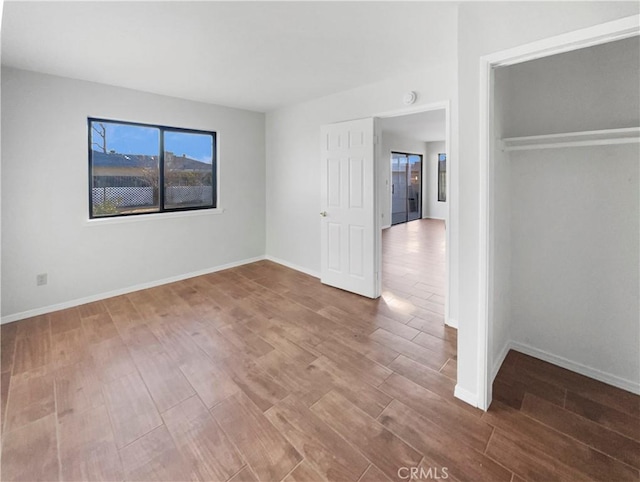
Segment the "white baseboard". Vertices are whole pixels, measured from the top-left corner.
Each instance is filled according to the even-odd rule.
[[[640,395],[640,383],[622,378],[582,364],[550,353],[522,343],[511,341],[509,348],[542,360],[588,377],[630,392]]]
[[[110,291],[51,305],[8,315],[2,317],[0,323],[3,324],[57,311],[64,309],[129,293],[187,279],[259,261],[264,260],[266,256],[259,256],[257,257],[245,259],[197,271],[162,279],[135,285],[120,289]]]
[[[463,388],[457,383],[454,390],[454,396],[459,399],[473,406],[474,407],[478,407],[478,398],[477,394],[471,392]]]
[[[446,325],[456,329],[458,329],[458,320],[453,318],[448,318],[445,322]]]
[[[290,262],[283,260],[279,258],[267,255],[263,258],[265,259],[284,266],[303,273],[307,274],[316,278],[321,278],[320,272],[313,270],[308,269]]]

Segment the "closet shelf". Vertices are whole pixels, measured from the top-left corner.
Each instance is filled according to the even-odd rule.
[[[636,143],[640,143],[640,127],[599,130],[532,136],[505,138],[501,140],[502,148],[503,151],[511,151],[568,147],[591,146]]]

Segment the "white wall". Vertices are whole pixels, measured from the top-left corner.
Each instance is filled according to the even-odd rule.
[[[496,284],[494,324],[496,336],[504,330],[505,313],[510,323],[508,329],[511,340],[530,352],[623,387],[639,389],[640,371],[639,275],[640,257],[640,190],[638,180],[640,149],[637,145],[549,149],[504,153],[497,148],[494,156],[495,176]],[[636,37],[500,69],[496,73],[496,99],[495,128],[497,137],[640,126],[640,40]],[[509,279],[511,299],[503,297],[499,289]],[[510,274],[503,269],[510,259]]]
[[[640,257],[640,198],[639,171],[640,147],[631,145],[571,148],[515,152],[511,153],[511,182],[512,292],[513,340],[555,358],[562,358],[587,372],[598,372],[612,383],[639,389],[640,371],[639,275]]]
[[[318,215],[320,204],[320,166],[319,157],[321,125],[353,119],[369,117],[406,108],[402,102],[403,94],[412,90],[418,92],[418,100],[413,107],[450,99],[455,112],[456,76],[455,63],[453,58],[451,63],[412,73],[407,73],[389,80],[304,103],[298,104],[267,113],[266,121],[267,163],[267,255],[287,262],[302,269],[317,273],[320,269],[320,219]],[[389,196],[380,196],[380,202],[388,203]],[[455,43],[455,27],[451,40]],[[452,155],[455,163],[455,149]]]
[[[508,105],[505,113],[503,137],[510,137],[638,126],[638,118],[640,114],[640,87],[638,81],[638,73],[640,69],[640,40],[638,36],[498,69],[498,73],[505,69],[505,101]]]
[[[2,314],[6,318],[24,312],[207,269],[265,254],[265,211],[264,114],[256,113],[138,92],[131,90],[11,69],[2,70]],[[217,131],[219,142],[220,186],[219,205],[227,210],[222,214],[199,214],[142,216],[131,222],[100,221],[88,223],[88,201],[87,116],[92,116]],[[48,273],[48,285],[36,287],[36,273]]]
[[[478,367],[478,357],[479,281],[478,276],[479,254],[479,168],[478,164],[479,148],[479,107],[480,103],[479,80],[480,76],[479,57],[548,37],[638,13],[640,7],[634,2],[468,2],[460,4],[458,28],[458,71],[459,185],[455,187],[459,193],[459,206],[452,205],[452,212],[459,212],[457,235],[459,242],[459,279],[458,382],[458,393],[464,395],[469,401],[477,400],[481,371]]]
[[[425,160],[425,191],[423,197],[423,217],[437,219],[447,219],[447,205],[448,201],[442,202],[438,201],[438,153],[447,153],[445,141],[426,142],[427,148],[427,154]],[[449,177],[447,174],[447,181],[449,181]]]
[[[384,161],[390,159],[391,152],[399,152],[404,153],[419,154],[423,156],[423,160],[426,159],[426,143],[416,140],[406,138],[390,132],[382,131],[382,150],[383,154],[382,163],[379,170],[380,208],[383,228],[389,227],[391,222],[392,197],[391,190],[391,168],[390,161],[385,163]],[[424,197],[424,185],[422,196]]]

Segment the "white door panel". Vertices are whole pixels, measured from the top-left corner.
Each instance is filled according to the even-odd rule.
[[[376,221],[375,197],[374,118],[328,125],[322,127],[321,208],[321,279],[323,283],[372,298],[379,296],[378,270],[376,253],[378,229]]]

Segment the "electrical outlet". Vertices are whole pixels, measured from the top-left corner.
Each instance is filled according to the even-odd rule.
[[[36,278],[36,282],[37,286],[42,286],[47,284],[48,278],[47,273],[40,273],[42,274],[38,274]]]

